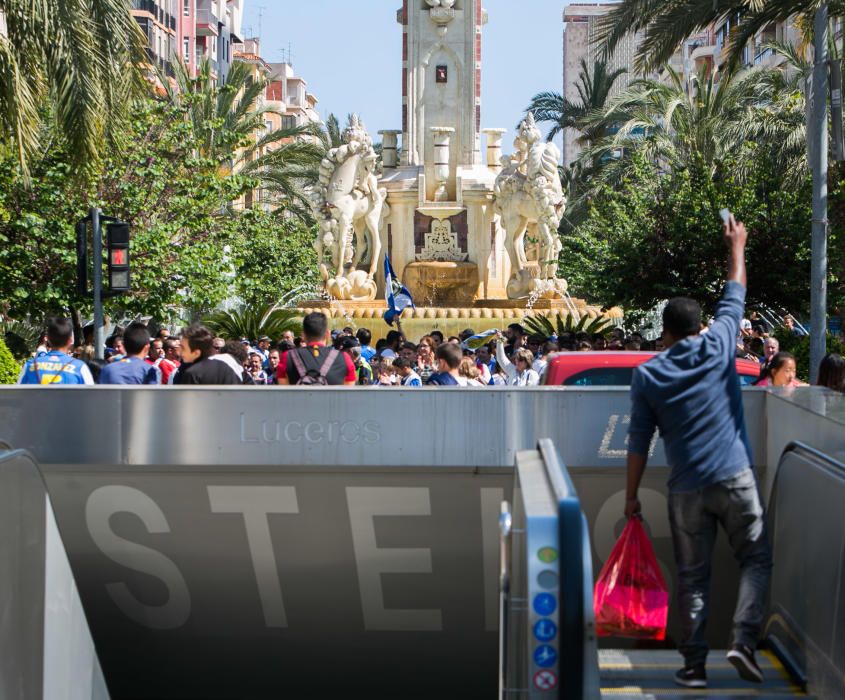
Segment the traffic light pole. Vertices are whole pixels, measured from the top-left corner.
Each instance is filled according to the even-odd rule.
[[[813,180],[811,259],[811,308],[810,333],[810,383],[816,382],[820,362],[826,351],[827,313],[827,281],[828,189],[827,185],[828,169],[828,120],[827,99],[828,77],[828,2],[822,2],[815,13],[815,57],[813,74],[810,123],[811,128],[809,146]]]
[[[92,243],[93,273],[94,336],[95,354],[96,359],[104,359],[104,318],[102,300],[103,274],[102,241],[101,223],[100,219],[101,211],[93,206],[90,210],[90,218],[92,223],[93,239]]]

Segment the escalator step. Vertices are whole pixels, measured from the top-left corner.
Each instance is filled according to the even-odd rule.
[[[628,698],[666,700],[673,698],[706,697],[730,698],[736,700],[750,698],[776,700],[787,697],[808,697],[791,680],[776,657],[766,652],[758,652],[757,659],[764,675],[764,682],[759,685],[747,683],[739,679],[733,666],[726,660],[724,651],[711,651],[707,667],[708,689],[687,689],[679,687],[673,681],[674,674],[681,667],[681,658],[675,650],[600,650],[599,657],[602,692],[602,697],[618,699]]]

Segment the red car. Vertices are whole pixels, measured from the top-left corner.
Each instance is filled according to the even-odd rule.
[[[627,386],[631,384],[634,368],[655,356],[656,352],[628,351],[605,351],[601,352],[569,352],[555,353],[550,356],[542,385],[553,386]],[[742,386],[750,385],[759,378],[760,366],[756,361],[744,359],[736,359],[736,367]]]

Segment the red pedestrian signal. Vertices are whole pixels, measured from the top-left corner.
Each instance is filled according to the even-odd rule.
[[[130,235],[129,224],[120,221],[111,223],[106,226],[107,236],[109,288],[113,292],[130,291],[130,279],[129,256]]]

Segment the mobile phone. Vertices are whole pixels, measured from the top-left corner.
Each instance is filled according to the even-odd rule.
[[[732,214],[727,208],[724,208],[719,211],[719,214],[725,225],[729,224]]]

